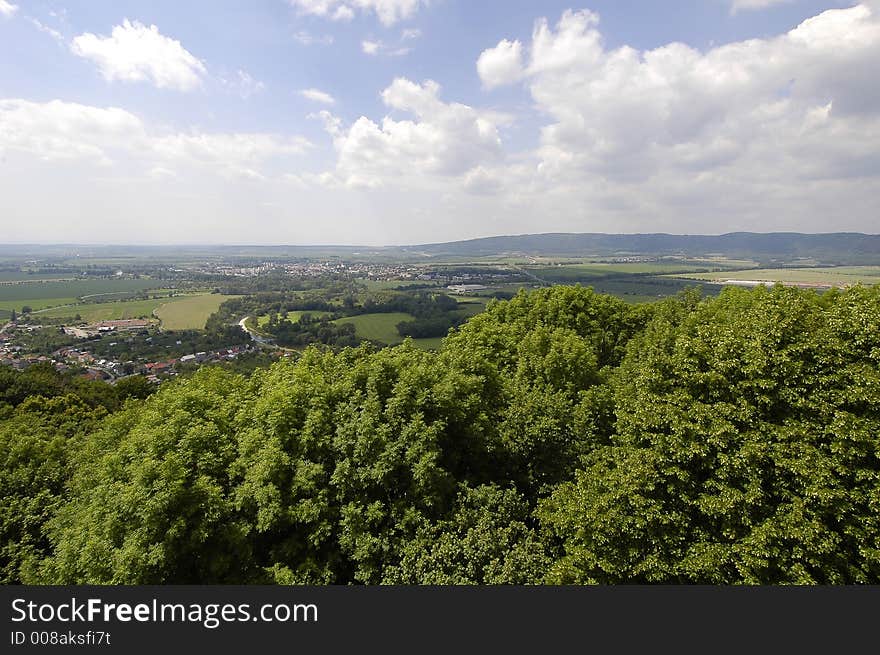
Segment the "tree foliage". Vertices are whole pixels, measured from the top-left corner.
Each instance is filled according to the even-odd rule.
[[[439,352],[422,352],[407,342],[395,348],[310,349],[245,377],[209,366],[150,395],[133,383],[106,398],[98,387],[72,385],[43,370],[0,377],[0,441],[3,445],[2,569],[5,582],[94,583],[526,584],[531,583],[847,583],[880,582],[880,287],[818,293],[787,288],[729,289],[713,300],[692,294],[636,307],[580,287],[553,287],[497,302],[450,334]]]

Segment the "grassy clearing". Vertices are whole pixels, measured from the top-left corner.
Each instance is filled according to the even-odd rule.
[[[394,289],[401,286],[411,285],[420,283],[418,281],[401,279],[397,280],[382,280],[360,279],[358,281],[364,284],[370,292]]]
[[[399,322],[415,320],[411,314],[399,313],[376,313],[338,319],[335,323],[340,324],[351,323],[355,325],[356,335],[361,338],[373,340],[392,345],[402,342],[403,338],[398,334],[396,326]]]
[[[721,282],[728,280],[750,280],[774,283],[834,286],[844,286],[858,284],[872,285],[880,283],[880,266],[866,266],[862,267],[762,269],[681,275],[675,277]]]
[[[313,318],[317,319],[323,317],[331,315],[331,312],[302,310],[298,310],[296,311],[288,311],[288,319],[292,322],[298,322],[303,314],[308,314]],[[269,323],[269,315],[257,316],[257,326],[262,327]]]
[[[239,296],[215,294],[202,294],[193,296],[174,298],[156,308],[154,313],[161,320],[162,328],[168,330],[203,329],[209,316],[218,310],[219,306],[225,301]]]

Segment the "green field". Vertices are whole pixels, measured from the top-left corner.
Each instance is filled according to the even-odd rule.
[[[83,304],[76,304],[56,307],[35,313],[34,317],[37,321],[40,317],[51,318],[68,318],[73,319],[76,315],[80,315],[80,320],[91,323],[100,321],[136,318],[152,318],[152,311],[168,299],[164,298],[156,300],[141,300]]]
[[[565,265],[541,267],[524,267],[528,272],[542,279],[552,282],[570,282],[615,276],[682,273],[702,271],[719,266],[704,263],[684,262],[676,262],[662,263],[647,262],[643,263],[631,263],[611,264],[597,263],[573,265]]]
[[[209,316],[218,310],[219,306],[225,301],[239,296],[216,294],[204,294],[185,297],[177,297],[169,300],[156,308],[155,314],[161,321],[162,328],[168,330],[203,329]]]
[[[28,302],[33,300],[61,298],[73,298],[88,297],[100,295],[132,293],[143,290],[154,288],[160,285],[160,281],[143,279],[109,279],[81,280],[30,281],[6,284],[0,284],[0,301],[7,301]]]
[[[0,309],[8,313],[14,310],[20,313],[23,306],[27,305],[34,311],[52,307],[56,307],[76,303],[77,299],[73,297],[67,297],[63,298],[51,298],[19,300],[0,300]]]
[[[359,279],[358,282],[362,283],[367,287],[368,291],[381,291],[394,289],[401,286],[427,284],[427,282],[409,279],[410,280],[405,280],[401,279],[397,280],[381,280]]]
[[[28,282],[65,280],[74,278],[76,274],[70,273],[64,274],[58,273],[52,274],[18,271],[0,271],[0,284],[7,282],[18,282],[23,281]]]
[[[23,306],[28,306],[35,311],[48,308],[74,304],[84,298],[95,301],[102,300],[114,300],[114,297],[122,299],[143,290],[155,288],[159,284],[159,280],[133,279],[100,279],[92,280],[74,279],[41,281],[30,279],[19,281],[11,281],[7,279],[5,283],[0,283],[0,311],[5,317],[13,310],[20,313]],[[7,276],[18,276],[22,274],[7,272]]]
[[[361,338],[378,341],[389,345],[393,345],[402,342],[403,338],[398,334],[396,326],[399,322],[415,320],[411,314],[396,312],[398,313],[384,313],[366,314],[338,319],[334,323],[341,324],[351,323],[355,325],[356,335]]]
[[[308,314],[314,318],[319,318],[331,315],[330,312],[305,310],[301,311],[287,311],[288,319],[292,322],[298,322],[303,314]],[[264,327],[269,321],[269,315],[262,315],[257,317],[257,327]]]
[[[72,318],[78,314],[81,320],[89,323],[107,320],[114,320],[132,318],[152,318],[157,315],[162,321],[162,327],[168,329],[202,329],[209,315],[216,310],[222,302],[236,296],[225,296],[217,294],[202,294],[200,295],[166,297],[155,299],[97,303],[75,304],[70,306],[56,307],[35,313],[35,318],[43,317],[50,318]]]
[[[798,268],[762,269],[681,275],[675,277],[721,282],[728,280],[752,280],[770,283],[779,282],[783,283],[822,286],[844,286],[858,284],[872,285],[880,283],[880,266],[853,266],[849,267],[825,268]]]

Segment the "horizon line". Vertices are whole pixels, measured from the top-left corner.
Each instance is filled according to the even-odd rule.
[[[26,241],[0,242],[0,247],[15,246],[22,247],[31,246],[46,247],[50,246],[103,247],[195,247],[201,248],[222,247],[249,247],[306,248],[336,248],[397,249],[453,244],[499,238],[535,237],[548,236],[659,236],[682,237],[723,237],[737,235],[757,235],[762,236],[781,235],[804,236],[829,236],[842,235],[872,237],[880,237],[880,234],[849,231],[826,232],[773,231],[769,232],[736,231],[713,234],[709,233],[632,232],[547,232],[508,234],[498,234],[445,241],[424,242],[407,244],[381,244],[305,243],[270,243],[266,242],[252,243],[216,242],[210,243],[196,242],[98,242],[42,241]]]

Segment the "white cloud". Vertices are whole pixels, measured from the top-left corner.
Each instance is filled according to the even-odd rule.
[[[266,86],[262,81],[256,79],[247,72],[243,70],[238,70],[232,77],[219,77],[220,83],[228,90],[238,95],[245,100],[265,90]]]
[[[353,19],[355,14],[353,10],[346,5],[341,5],[332,13],[332,20],[339,21],[349,21]]]
[[[465,176],[463,182],[463,186],[467,192],[478,195],[494,195],[499,193],[504,187],[504,180],[509,178],[509,174],[503,170],[498,170],[494,171],[482,166],[477,166],[468,172]]]
[[[361,48],[364,53],[373,56],[389,56],[394,57],[407,55],[411,52],[411,48],[403,46],[396,47],[392,47],[381,41],[363,40],[361,44]]]
[[[372,55],[376,55],[379,51],[383,44],[378,41],[363,40],[361,46],[362,44],[362,50],[365,54]]]
[[[301,90],[300,95],[309,100],[323,104],[332,105],[335,103],[335,99],[330,94],[315,88]]]
[[[421,5],[427,4],[427,0],[288,0],[289,4],[303,14],[312,15],[328,18],[332,20],[349,20],[354,17],[355,9],[364,13],[374,13],[384,25],[389,26],[413,16]]]
[[[9,2],[6,0],[0,0],[0,15],[8,18],[15,14],[18,8],[18,6]]]
[[[880,26],[866,6],[829,11],[807,21],[783,36],[729,44],[703,53],[676,42],[644,53],[626,46],[612,50],[605,49],[595,13],[567,11],[553,30],[544,19],[535,25],[527,71],[531,93],[539,109],[555,120],[543,129],[541,159],[545,170],[569,170],[574,166],[613,178],[643,179],[672,166],[715,168],[748,158],[771,142],[782,157],[801,139],[791,126],[801,125],[806,115],[834,100],[833,120],[852,123],[855,114],[880,114],[880,92],[872,82],[872,63],[880,54]]]
[[[64,36],[58,31],[43,23],[37,19],[27,15],[27,20],[38,30],[48,35],[58,42],[63,44],[65,41]]]
[[[439,97],[440,86],[431,80],[418,84],[400,77],[382,92],[383,102],[392,110],[413,115],[416,120],[397,120],[387,115],[379,124],[362,116],[347,130],[342,127],[341,121],[327,112],[320,114],[339,154],[335,176],[349,187],[379,188],[390,182],[399,183],[402,179],[417,180],[432,176],[451,177],[462,175],[482,163],[496,161],[501,156],[501,143],[495,124],[481,112],[463,104],[442,102]]]
[[[295,33],[293,37],[296,41],[305,46],[316,45],[332,45],[334,41],[333,35],[316,35],[304,30],[302,30]]]
[[[401,39],[402,41],[419,39],[422,35],[422,31],[417,28],[410,28],[404,29],[401,33]]]
[[[24,153],[45,161],[84,159],[103,164],[109,163],[113,152],[133,141],[143,138],[143,125],[140,119],[127,111],[115,107],[101,108],[55,100],[45,103],[37,103],[19,99],[0,100],[0,151],[5,155],[11,152]]]
[[[503,39],[497,46],[483,51],[477,60],[477,70],[484,87],[488,89],[518,81],[523,77],[524,71],[522,57],[522,44],[518,40],[513,42]]]
[[[795,0],[731,0],[731,13],[734,14],[743,10],[762,10],[770,7],[783,4],[789,4]]]
[[[92,60],[98,67],[102,75],[109,81],[150,81],[159,88],[171,88],[187,92],[199,86],[206,71],[204,64],[184,48],[179,41],[163,36],[155,25],[148,26],[125,19],[123,23],[114,27],[109,37],[86,33],[74,38],[70,49],[77,55]]]
[[[207,133],[203,132],[169,133],[149,128],[134,114],[115,107],[102,108],[55,100],[43,104],[18,99],[0,100],[0,151],[4,156],[15,153],[46,161],[77,160],[105,165],[123,163],[128,166],[138,162],[152,170],[206,165],[208,169],[232,173],[258,170],[275,158],[301,155],[312,146],[303,137],[286,137],[263,133]]]
[[[194,133],[188,134],[181,133],[151,138],[150,144],[153,155],[161,161],[178,166],[206,166],[210,170],[218,170],[227,175],[252,179],[264,179],[265,175],[262,169],[273,158],[302,154],[312,146],[306,139],[299,137],[285,137],[263,133]]]
[[[483,53],[477,66],[486,87],[525,80],[537,110],[547,117],[537,150],[520,155],[534,158],[536,173],[517,179],[516,193],[573,218],[589,208],[591,215],[629,221],[614,228],[719,231],[727,229],[823,229],[826,218],[844,211],[848,224],[868,225],[872,219],[865,209],[880,190],[880,88],[875,82],[876,61],[880,60],[880,2],[825,12],[776,37],[737,42],[702,51],[677,42],[643,52],[630,47],[607,48],[599,28],[599,16],[589,11],[567,11],[553,28],[545,18],[537,22],[530,43],[523,46],[523,63],[513,43],[505,41]],[[473,190],[492,185],[492,174],[474,170],[465,185]]]

